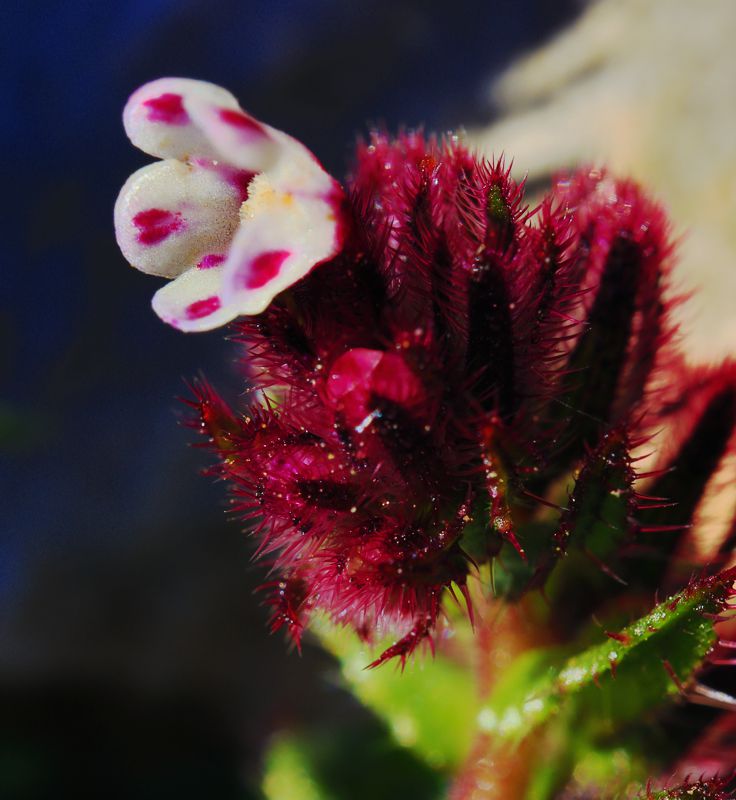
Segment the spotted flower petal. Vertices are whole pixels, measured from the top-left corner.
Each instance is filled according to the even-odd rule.
[[[230,322],[238,313],[236,309],[223,303],[220,293],[222,266],[216,266],[188,269],[178,278],[158,290],[154,296],[152,305],[154,310],[163,321],[180,330],[187,332],[198,332],[210,330]]]
[[[194,103],[209,104],[232,111],[239,110],[238,101],[225,89],[207,82],[178,78],[163,78],[146,84],[133,93],[124,109],[123,120],[126,133],[134,145],[145,152],[157,157],[186,159],[191,156],[216,159],[219,154],[197,122],[191,117],[190,106]]]
[[[114,210],[118,242],[128,262],[142,271],[182,281],[180,286],[165,287],[155,296],[154,309],[164,320],[183,330],[207,330],[241,315],[263,312],[275,295],[292,285],[318,264],[333,257],[342,245],[342,189],[323,169],[311,152],[295,139],[252,118],[239,107],[234,97],[221,88],[200,81],[166,78],[145,85],[132,96],[124,111],[124,123],[131,141],[146,152],[167,159],[136,172],[124,186]],[[219,268],[201,276],[195,270],[215,265]]]
[[[192,96],[187,105],[192,120],[202,132],[211,147],[218,153],[219,157],[231,164],[241,168],[260,172],[273,167],[280,157],[289,156],[289,148],[284,148],[284,141],[290,138],[255,119],[237,106],[234,108],[203,92]]]
[[[133,174],[123,187],[115,207],[115,225],[119,247],[130,264],[146,273],[173,278],[209,254],[226,254],[239,221],[238,212],[242,202],[243,190],[238,184],[234,172],[230,179],[212,164],[188,164],[171,158],[145,167]]]
[[[223,268],[223,295],[228,303],[234,304],[241,314],[258,314],[268,306],[276,294],[293,284],[310,271],[313,266],[327,259],[336,253],[340,245],[335,205],[329,197],[307,196],[277,190],[271,184],[266,174],[262,174],[252,181],[250,197],[242,209],[243,223],[235,238],[227,260]]]

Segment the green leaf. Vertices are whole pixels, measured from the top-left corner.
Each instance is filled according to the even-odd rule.
[[[376,669],[365,669],[372,659],[370,648],[348,629],[334,625],[323,618],[315,618],[310,626],[325,648],[339,659],[343,679],[359,700],[385,722],[398,743],[413,750],[434,768],[450,770],[459,766],[467,755],[476,729],[477,701],[474,675],[470,668],[454,662],[440,653],[433,659],[415,657],[408,662],[403,672],[388,664]]]
[[[480,713],[481,729],[508,740],[518,741],[562,713],[569,718],[570,731],[586,730],[589,736],[609,735],[626,722],[637,720],[679,692],[678,684],[685,683],[699,666],[716,641],[713,623],[706,615],[722,612],[736,573],[731,570],[718,576],[694,582],[680,593],[658,605],[647,615],[606,640],[570,657],[560,650],[533,651],[525,654],[509,669],[508,676],[496,686],[489,703]]]
[[[262,789],[267,800],[372,800],[383,797],[410,797],[414,800],[439,800],[446,788],[444,778],[409,751],[394,742],[385,726],[371,716],[365,719],[352,719],[350,723],[282,735],[276,739],[267,755]]]
[[[274,742],[269,751],[266,758],[262,789],[267,800],[282,800],[286,798],[293,800],[334,800],[318,784],[308,757],[296,738],[290,737],[281,737]]]

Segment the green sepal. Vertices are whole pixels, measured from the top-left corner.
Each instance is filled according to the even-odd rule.
[[[579,590],[582,580],[591,591],[602,583],[608,587],[614,574],[610,566],[616,564],[615,556],[632,528],[632,516],[637,508],[633,486],[635,475],[629,455],[630,442],[625,428],[611,430],[603,434],[596,448],[587,454],[575,479],[575,484],[551,541],[551,546],[540,559],[531,586],[541,587],[557,565],[557,573],[551,582],[548,593],[551,601],[557,595],[566,591],[566,586],[572,581]],[[600,580],[606,572],[608,576],[604,581]]]

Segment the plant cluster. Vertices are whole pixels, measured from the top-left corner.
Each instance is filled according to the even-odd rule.
[[[120,246],[137,266],[176,278],[186,295],[159,315],[183,329],[211,328],[237,317],[230,330],[241,345],[249,400],[234,410],[203,380],[194,384],[195,423],[218,458],[211,471],[229,484],[234,514],[247,522],[259,558],[272,568],[264,588],[273,630],[285,629],[298,647],[308,625],[338,657],[356,694],[394,729],[397,703],[414,727],[406,742],[434,769],[453,777],[451,798],[731,797],[728,781],[736,765],[734,702],[727,692],[736,527],[732,510],[713,512],[734,452],[736,367],[689,368],[679,350],[671,310],[680,301],[671,284],[672,244],[664,212],[637,185],[592,168],[557,176],[542,202],[531,208],[502,158],[490,162],[469,152],[458,138],[376,134],[358,147],[351,176],[342,190],[300,144],[247,116],[224,90],[195,82],[170,80],[139,89],[126,112],[134,141],[165,160],[128,182],[117,207]],[[430,741],[424,734],[446,717],[457,717],[462,735],[451,729]],[[370,650],[363,667],[396,660],[407,674],[352,668]],[[425,691],[411,702],[394,694],[418,683]],[[433,679],[449,691],[433,700]],[[415,664],[429,648],[435,660]]]

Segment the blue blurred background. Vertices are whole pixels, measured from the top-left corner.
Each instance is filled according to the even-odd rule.
[[[266,613],[251,594],[262,575],[249,561],[249,545],[239,526],[225,520],[223,488],[198,475],[207,457],[186,446],[192,437],[176,423],[183,380],[201,370],[232,397],[239,389],[234,346],[217,333],[185,336],[161,324],[148,306],[158,282],[128,268],[114,245],[111,207],[126,176],[148,160],[126,141],[119,116],[128,95],[143,82],[165,75],[197,77],[225,85],[253,115],[302,139],[336,176],[345,172],[355,138],[377,123],[443,130],[492,119],[486,91],[490,78],[515,56],[543,40],[579,11],[577,0],[378,0],[365,4],[326,0],[131,0],[124,2],[8,0],[0,11],[4,214],[0,336],[0,708],[0,797],[55,797],[68,786],[104,797],[246,797],[257,790],[260,754],[273,732],[284,726],[313,726],[333,732],[370,724],[329,679],[330,661],[309,646],[301,659],[265,631]]]

